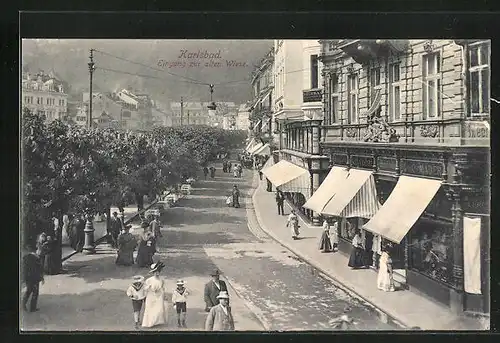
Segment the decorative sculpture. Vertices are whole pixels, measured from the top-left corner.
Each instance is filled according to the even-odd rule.
[[[433,138],[439,136],[439,129],[437,125],[422,125],[420,128],[420,132],[422,137],[429,137]]]
[[[378,110],[373,113],[373,115],[367,117],[368,123],[368,127],[363,139],[366,142],[376,142],[385,143],[394,142],[398,142],[400,137],[396,132],[396,130],[390,127],[383,117],[380,114],[381,110],[379,106]]]

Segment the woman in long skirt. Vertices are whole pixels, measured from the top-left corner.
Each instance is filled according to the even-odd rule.
[[[395,291],[392,264],[392,260],[387,250],[388,250],[386,246],[382,252],[379,262],[379,268],[377,280],[377,285],[378,289],[386,292],[390,292]]]
[[[363,245],[361,236],[359,228],[355,230],[355,235],[352,241],[352,250],[350,256],[349,263],[348,261],[348,266],[354,269],[363,267],[364,266],[363,257]]]
[[[323,226],[323,231],[320,242],[319,249],[324,253],[333,251],[332,250],[332,246],[330,238],[330,228],[329,224],[326,219],[325,221],[324,219]]]
[[[151,265],[151,272],[153,276],[146,280],[144,287],[146,294],[145,308],[142,322],[142,326],[148,328],[168,323],[168,307],[166,303],[167,299],[167,289],[166,282],[160,277],[160,273],[164,266],[164,265],[161,261]]]
[[[134,236],[128,232],[130,231],[131,225],[127,225],[124,229],[124,233],[121,234],[118,239],[118,254],[116,264],[119,265],[129,266],[134,264],[133,256],[133,252],[137,246],[137,242]]]
[[[150,231],[146,231],[141,237],[141,239],[139,243],[137,256],[136,261],[138,267],[147,267],[151,266],[154,262],[153,257],[156,252],[156,246],[154,236]]]

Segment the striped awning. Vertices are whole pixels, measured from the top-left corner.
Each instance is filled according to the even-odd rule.
[[[245,149],[245,151],[248,151],[252,146],[256,144],[255,138],[252,138],[247,145]]]
[[[311,196],[310,185],[311,184],[309,171],[285,160],[282,160],[268,168],[263,168],[262,172],[269,181],[277,188],[284,192],[294,192],[303,194],[307,199]]]
[[[251,148],[250,148],[248,152],[251,154],[253,154],[258,150],[263,147],[264,143],[263,145],[260,141],[259,143],[255,145]]]
[[[398,181],[394,189],[387,200],[379,210],[363,227],[365,229],[381,236],[393,242],[399,244],[404,237],[415,223],[429,204],[441,186],[442,181],[406,176],[400,176]]]
[[[267,143],[260,148],[253,152],[253,154],[263,156],[269,156],[271,152],[270,145]]]
[[[314,211],[318,213],[321,213],[325,206],[330,200],[333,195],[334,195],[333,190],[346,179],[347,169],[342,167],[334,166],[319,187],[313,194],[311,198],[303,205],[303,207]]]
[[[345,175],[345,179],[335,185],[335,187],[332,191],[333,195],[320,213],[324,214],[349,218],[354,217],[371,218],[378,211],[381,206],[377,198],[375,183],[373,176],[373,172],[359,169],[350,169]]]
[[[252,128],[252,130],[255,130],[256,127],[261,124],[262,120],[259,120]]]

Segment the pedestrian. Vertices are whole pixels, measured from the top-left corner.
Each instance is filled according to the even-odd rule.
[[[67,245],[71,244],[70,243],[69,234],[69,224],[70,222],[68,214],[64,214],[63,217],[62,222],[63,220],[62,231],[62,244]]]
[[[284,197],[283,193],[279,190],[277,190],[276,193],[276,200],[278,211],[278,215],[284,215]]]
[[[332,246],[330,238],[330,226],[326,219],[323,222],[323,231],[320,242],[319,249],[324,253],[333,251],[332,250]]]
[[[242,177],[243,168],[241,164],[239,164],[238,167],[238,177]]]
[[[39,257],[44,255],[44,250],[43,252],[45,242],[47,241],[47,236],[45,232],[43,232],[39,234],[36,241],[36,252]]]
[[[138,251],[136,259],[136,263],[139,267],[143,268],[144,267],[148,267],[154,263],[153,258],[154,254],[157,252],[156,247],[156,241],[152,232],[147,231],[142,234],[139,243],[138,247]]]
[[[115,211],[110,221],[110,231],[109,233],[111,236],[112,247],[117,249],[118,245],[118,236],[119,236],[122,229],[122,222],[118,216],[118,213]]]
[[[150,266],[150,273],[154,275],[147,279],[144,286],[146,294],[143,319],[142,322],[142,326],[147,328],[168,323],[168,313],[166,304],[167,298],[167,292],[166,282],[159,276],[165,265],[160,261]]]
[[[211,166],[210,169],[210,176],[213,180],[215,176],[215,167]]]
[[[229,173],[231,172],[232,164],[230,161],[228,161],[227,170],[228,174]]]
[[[348,265],[350,268],[355,269],[360,268],[364,266],[363,257],[364,248],[361,236],[360,231],[359,229],[355,229],[355,234],[352,240],[352,249],[349,260]]]
[[[223,161],[223,172],[226,173],[227,171],[227,161]]]
[[[234,178],[238,177],[239,173],[238,165],[236,163],[233,167],[233,177],[236,177]]]
[[[178,280],[176,284],[178,286],[173,290],[172,295],[172,300],[173,306],[176,311],[177,315],[177,321],[178,327],[182,327],[186,328],[187,302],[187,297],[189,296],[190,292],[185,288],[183,280]]]
[[[153,219],[149,225],[150,232],[151,231],[154,235],[155,239],[157,239],[162,236],[161,232],[161,228],[158,215],[154,215],[153,218]]]
[[[258,171],[259,175],[259,179],[262,180],[263,178],[262,168],[260,165]]]
[[[85,244],[85,231],[86,221],[82,214],[77,223],[77,228],[76,226],[77,231],[77,235],[76,251],[80,252],[83,251],[83,248]]]
[[[203,169],[204,177],[205,181],[207,178],[207,176],[209,172],[208,168],[205,166]]]
[[[294,209],[292,209],[290,214],[287,220],[287,222],[286,226],[291,228],[291,231],[292,237],[294,240],[298,239],[299,233],[300,235],[299,228],[298,218],[297,216]]]
[[[227,292],[227,288],[226,283],[222,280],[220,280],[220,272],[217,268],[211,274],[212,279],[205,285],[204,294],[204,299],[206,306],[205,311],[209,312],[211,308],[219,304],[219,299],[217,298],[220,292],[223,291]]]
[[[57,262],[55,254],[56,254],[57,241],[56,238],[48,234],[45,243],[43,243],[42,250],[43,251],[42,256],[44,257],[43,261],[44,269],[45,274],[54,275],[58,273],[59,269],[55,262]]]
[[[221,291],[217,298],[221,302],[217,305],[211,308],[206,320],[205,325],[205,331],[235,331],[234,321],[229,304],[229,296],[227,291]]]
[[[134,236],[129,232],[131,225],[124,226],[124,233],[120,234],[118,241],[118,249],[116,263],[117,265],[130,266],[134,264],[133,256],[133,252],[137,246],[137,242]]]
[[[389,254],[388,250],[390,249],[390,244],[386,244],[382,250],[382,253],[380,257],[379,264],[379,268],[377,280],[377,288],[383,291],[387,292],[391,292],[395,291],[394,280],[393,275],[392,260]]]
[[[372,266],[377,269],[379,268],[379,262],[382,251],[381,246],[382,248],[382,237],[379,235],[373,235],[372,243],[372,247],[371,249],[373,254],[372,257]]]
[[[232,199],[232,195],[231,195],[227,197],[226,200],[226,206],[231,207],[233,206]]]
[[[239,198],[240,196],[240,192],[236,184],[235,186],[234,184],[232,192],[233,207],[238,208],[240,208]]]
[[[338,221],[335,221],[332,226],[330,232],[331,235],[330,238],[332,245],[332,251],[334,251],[334,252],[338,250],[339,236],[338,225]]]
[[[60,227],[59,223],[59,219],[58,219],[56,214],[54,213],[53,212],[52,219],[54,227],[54,235],[57,236]]]
[[[146,295],[144,288],[144,282],[145,278],[141,275],[137,275],[133,277],[133,282],[128,288],[126,292],[127,296],[131,298],[132,302],[134,322],[136,330],[140,328],[140,313],[142,309]]]
[[[23,297],[22,302],[23,310],[28,311],[27,304],[31,295],[30,307],[29,311],[32,312],[38,311],[37,304],[39,293],[39,287],[40,281],[43,285],[44,281],[43,264],[39,254],[30,245],[29,249],[29,253],[23,257],[23,280],[25,284],[26,288]]]

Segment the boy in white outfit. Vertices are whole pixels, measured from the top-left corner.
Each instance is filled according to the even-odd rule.
[[[189,292],[184,286],[184,280],[177,280],[177,288],[173,291],[172,298],[172,302],[175,309],[177,313],[177,317],[178,327],[182,327],[186,328],[187,298]]]
[[[139,321],[141,309],[142,309],[144,301],[146,294],[144,289],[144,285],[145,277],[138,275],[133,277],[134,281],[129,287],[126,292],[127,296],[132,299],[132,303],[134,314],[135,328],[138,329],[140,325],[140,321]]]

